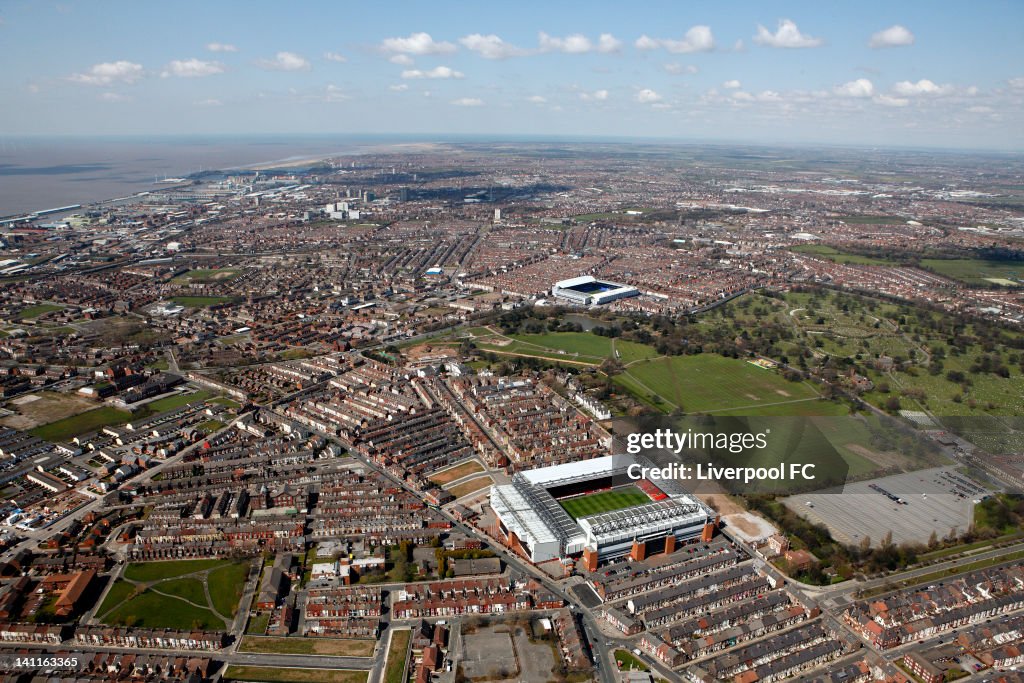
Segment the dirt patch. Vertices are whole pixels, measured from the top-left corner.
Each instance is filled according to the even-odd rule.
[[[721,515],[730,515],[745,512],[744,508],[725,494],[698,494],[697,497],[703,502],[709,505]]]
[[[449,489],[449,492],[457,498],[468,495],[493,484],[493,479],[489,476],[482,476],[464,482]]]
[[[761,400],[758,396],[748,393],[744,395],[746,396],[746,397],[753,401],[759,401]]]
[[[422,344],[405,349],[405,354],[412,359],[419,359],[427,357],[434,358],[453,358],[458,355],[458,351],[454,348],[441,346],[434,344]]]
[[[25,430],[97,408],[97,404],[94,400],[73,394],[64,394],[56,392],[41,392],[28,396],[24,396],[10,402],[7,407],[16,413],[0,419],[0,424],[17,429]],[[25,400],[29,398],[35,399],[30,401]]]
[[[776,389],[776,392],[780,395],[784,397],[791,397],[790,393],[784,390],[778,389]]]
[[[748,512],[745,512],[726,516],[725,515],[724,519],[728,527],[734,532],[745,540],[752,541],[768,538],[779,531],[766,520],[758,516]]]
[[[484,471],[483,465],[474,460],[459,465],[429,477],[429,480],[442,486],[456,480],[472,474]]]

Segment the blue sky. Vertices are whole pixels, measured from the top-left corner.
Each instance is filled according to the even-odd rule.
[[[4,67],[0,72],[0,135],[373,133],[649,137],[707,140],[1024,149],[1024,2],[869,2],[847,3],[682,2],[490,3],[414,2],[375,3],[165,2],[49,2],[9,0],[0,5],[0,38]]]

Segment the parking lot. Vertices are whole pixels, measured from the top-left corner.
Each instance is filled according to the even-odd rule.
[[[835,539],[843,543],[858,544],[867,535],[875,546],[891,530],[893,543],[927,543],[933,531],[941,538],[954,529],[960,534],[968,528],[972,520],[974,500],[990,493],[951,468],[942,467],[929,469],[847,484],[842,490],[823,491],[785,498],[782,502],[799,515],[828,527]]]

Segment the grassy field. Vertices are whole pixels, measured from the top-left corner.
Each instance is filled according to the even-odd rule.
[[[61,310],[63,307],[59,305],[46,303],[42,303],[33,306],[27,307],[18,313],[17,318],[24,320],[36,318],[46,313]]]
[[[463,483],[448,489],[451,494],[458,498],[469,494],[489,486],[493,483],[493,479],[488,476],[482,476],[467,481]]]
[[[687,412],[713,412],[743,409],[746,414],[767,404],[782,404],[818,398],[818,392],[808,383],[786,381],[777,371],[757,367],[745,361],[712,354],[699,354],[655,359],[634,364],[622,374],[615,377],[616,383],[642,400],[666,412],[678,407]]]
[[[245,562],[224,564],[210,571],[207,577],[211,599],[217,612],[225,616],[233,616],[237,609],[249,571],[249,564]]]
[[[161,628],[222,630],[235,612],[248,574],[249,563],[226,560],[183,560],[162,562],[132,563],[125,568],[124,576],[113,585],[96,616],[107,624],[130,624],[142,627]]]
[[[650,498],[636,487],[631,485],[608,491],[585,495],[560,501],[563,508],[575,519],[586,517],[605,512],[631,507],[650,502]]]
[[[623,649],[615,650],[614,656],[617,666],[622,670],[650,671],[648,667],[630,652]]]
[[[152,402],[145,405],[143,412],[148,415],[153,415],[178,408],[188,404],[206,399],[215,395],[214,392],[206,390],[199,390],[192,393],[184,393],[172,395]]]
[[[110,589],[107,593],[106,597],[96,612],[96,615],[102,615],[107,613],[114,607],[125,601],[137,588],[129,582],[117,581]]]
[[[110,624],[122,624],[148,628],[169,628],[185,630],[196,628],[207,630],[222,630],[225,623],[208,609],[197,607],[175,597],[168,597],[147,589],[140,595],[120,605],[102,616],[104,622]]]
[[[404,683],[403,674],[405,669],[409,643],[411,639],[411,630],[398,630],[392,632],[384,674],[384,683]]]
[[[160,583],[156,590],[160,592],[183,598],[185,600],[199,604],[206,604],[206,598],[203,584],[197,579],[189,577],[165,581]]]
[[[224,560],[208,559],[185,560],[132,563],[127,566],[124,572],[124,578],[134,581],[150,582],[179,577],[199,571],[212,569],[224,563]]]
[[[171,299],[176,304],[189,308],[200,308],[214,306],[232,301],[232,297],[218,296],[176,296]]]
[[[498,335],[484,328],[470,330],[478,340],[478,345],[485,350],[503,353],[531,356],[543,359],[577,364],[598,365],[607,358],[615,358],[625,363],[656,357],[657,353],[653,347],[630,341],[601,336],[586,332],[556,332],[541,334],[526,334]]]
[[[285,638],[263,637],[255,638],[249,637],[243,639],[239,648],[241,652],[280,654],[292,654],[357,657],[371,657],[374,651],[375,641],[369,640],[361,640],[289,637]]]
[[[474,473],[482,472],[485,469],[476,461],[470,461],[458,465],[449,469],[429,477],[429,480],[439,485],[444,485],[451,482]]]
[[[265,634],[269,624],[270,617],[270,613],[260,613],[255,616],[251,617],[246,627],[245,634],[261,636]]]
[[[364,671],[318,669],[279,668],[252,666],[229,665],[223,676],[223,680],[230,681],[250,681],[262,683],[365,683],[368,679],[368,672]]]
[[[194,283],[209,283],[229,280],[236,276],[240,271],[233,268],[223,268],[219,269],[195,269],[187,272],[173,279],[172,282],[177,284]]]
[[[105,406],[33,428],[30,433],[45,440],[56,442],[69,440],[74,437],[95,431],[106,426],[120,425],[130,421],[132,416],[129,412],[116,409],[109,406]]]
[[[920,264],[925,268],[941,275],[973,285],[989,285],[996,284],[1006,286],[1021,286],[1024,282],[1024,261],[993,261],[978,259],[923,259]]]

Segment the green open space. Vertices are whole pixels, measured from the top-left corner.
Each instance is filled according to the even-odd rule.
[[[636,506],[651,502],[651,498],[641,491],[635,486],[630,485],[608,491],[584,495],[559,501],[561,505],[572,518],[577,519],[602,513]]]
[[[220,614],[227,617],[233,616],[240,600],[249,571],[249,562],[231,562],[220,566],[210,571],[207,577],[210,595],[215,609]]]
[[[223,676],[223,680],[230,681],[246,681],[262,683],[365,683],[368,679],[369,672],[337,669],[295,668],[282,668],[238,665],[229,665]]]
[[[614,653],[616,664],[620,670],[628,671],[632,670],[645,672],[650,671],[648,667],[632,653],[623,649],[617,649]]]
[[[664,413],[680,408],[688,413],[757,408],[766,404],[778,404],[819,398],[818,392],[809,383],[788,381],[775,370],[761,368],[745,361],[712,354],[700,354],[689,356],[677,356],[654,359],[633,364],[614,380],[626,390],[645,392],[649,401],[652,394],[661,398]],[[633,378],[631,383],[624,378]]]
[[[66,441],[74,437],[95,431],[106,426],[114,426],[124,424],[130,420],[132,416],[130,412],[117,409],[108,406],[105,406],[33,428],[29,432],[42,439],[54,442]]]
[[[241,652],[279,654],[291,654],[356,657],[370,657],[374,652],[375,641],[371,640],[290,637],[286,638],[274,637],[247,637],[242,640],[239,648]]]
[[[215,568],[228,562],[224,560],[212,559],[200,559],[196,560],[184,560],[162,561],[139,563],[131,563],[125,568],[124,577],[129,580],[143,582],[151,582],[174,578],[196,572]]]
[[[154,415],[181,407],[196,402],[204,400],[215,395],[214,391],[204,390],[200,390],[190,393],[179,393],[147,403],[137,415]]]
[[[128,582],[122,581],[117,581],[114,585],[110,587],[104,600],[95,614],[101,617],[115,607],[123,602],[136,590],[136,586]]]
[[[266,631],[269,625],[270,613],[265,612],[261,612],[250,618],[246,627],[245,634],[262,636]]]
[[[185,599],[185,600],[199,604],[206,604],[207,601],[203,584],[196,578],[187,577],[160,582],[155,588],[156,591]]]
[[[171,299],[176,304],[189,308],[200,308],[209,307],[233,301],[233,297],[221,296],[176,296]]]
[[[221,268],[219,269],[193,269],[173,279],[172,282],[180,284],[183,283],[207,283],[225,281],[232,279],[241,271],[235,268]]]
[[[181,599],[158,594],[152,590],[147,590],[139,595],[123,603],[103,616],[104,623],[115,625],[128,625],[146,628],[168,628],[184,630],[192,629],[213,630],[222,630],[225,624],[208,609],[195,606]]]
[[[1021,286],[1024,282],[1024,261],[1002,261],[978,259],[922,259],[920,263],[922,267],[941,275],[973,285],[989,286],[993,285],[1010,286]]]
[[[241,561],[211,559],[137,563],[132,563],[125,567],[124,576],[112,586],[97,615],[104,623],[156,628],[223,630],[227,619],[234,615],[248,575],[249,563]]]
[[[60,310],[64,307],[56,304],[45,303],[42,303],[27,307],[21,310],[16,317],[19,319],[26,320],[38,317],[46,313]]]
[[[402,630],[392,631],[384,673],[384,683],[404,683],[403,674],[405,670],[409,644],[411,637],[411,630]]]

